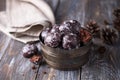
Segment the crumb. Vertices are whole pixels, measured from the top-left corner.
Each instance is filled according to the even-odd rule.
[[[34,66],[33,64],[32,69],[35,70],[36,68],[35,64]]]
[[[106,49],[104,46],[100,46],[102,47],[99,47],[98,52],[101,53],[105,53]]]
[[[45,72],[44,70],[43,74],[47,74],[46,70]]]
[[[81,29],[80,32],[80,36],[83,42],[85,43],[89,41],[92,37],[90,33],[86,30],[85,29]]]
[[[30,61],[35,64],[39,64],[42,60],[42,56],[40,55],[34,55],[31,59],[30,57]]]

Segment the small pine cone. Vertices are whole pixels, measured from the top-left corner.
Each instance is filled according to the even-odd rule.
[[[119,38],[117,30],[113,28],[109,28],[108,26],[102,29],[101,30],[101,38],[105,44],[112,45],[117,42]]]
[[[120,8],[116,9],[115,9],[113,13],[113,14],[116,18],[120,18]]]
[[[114,28],[118,30],[120,33],[120,17],[118,20],[117,18],[113,21],[114,27]]]
[[[90,33],[94,36],[98,36],[100,32],[100,27],[94,20],[90,20],[90,22],[88,22],[87,26],[86,24],[86,29],[90,32],[92,32]]]
[[[119,9],[115,9],[113,13],[113,14],[115,17],[115,19],[113,21],[114,28],[118,30],[120,33],[120,7]]]

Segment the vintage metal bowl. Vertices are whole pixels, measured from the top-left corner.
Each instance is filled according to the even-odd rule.
[[[89,51],[91,44],[91,40],[84,46],[77,49],[67,50],[59,48],[55,48],[49,47],[43,44],[41,37],[40,35],[40,39],[41,49],[43,57],[47,63],[49,65],[54,68],[62,70],[71,70],[78,69],[83,65],[88,62],[89,58],[89,54],[91,54],[87,52]]]

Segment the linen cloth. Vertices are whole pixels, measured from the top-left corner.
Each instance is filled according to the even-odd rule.
[[[43,27],[47,27],[50,26],[50,25],[55,23],[55,20],[54,15],[51,9],[47,3],[43,0],[7,0],[6,5],[6,9],[5,11],[1,11],[0,14],[0,30],[6,34],[14,39],[19,41],[25,43],[32,41],[36,41],[39,40],[39,36],[40,32],[43,28]]]

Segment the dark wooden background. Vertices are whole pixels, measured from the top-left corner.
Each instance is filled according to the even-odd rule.
[[[47,65],[45,64],[40,66],[39,65],[37,69],[33,70],[32,68],[33,64],[28,60],[24,58],[20,52],[22,48],[25,44],[19,42],[12,39],[4,34],[5,33],[0,32],[0,80],[120,80],[120,45],[113,46],[109,48],[107,52],[105,54],[94,52],[90,57],[90,59],[88,63],[78,70],[72,71],[61,71],[51,68]],[[100,25],[102,25],[104,20],[109,20],[107,21],[112,22],[113,18],[112,13],[114,9],[120,7],[120,0],[46,0],[46,2],[50,5],[54,12],[56,19],[56,23],[60,23],[67,19],[75,19],[81,22],[82,26],[83,25],[88,21],[91,19],[95,19]],[[2,8],[0,8],[0,9],[4,9]],[[1,0],[3,1],[5,0]]]

